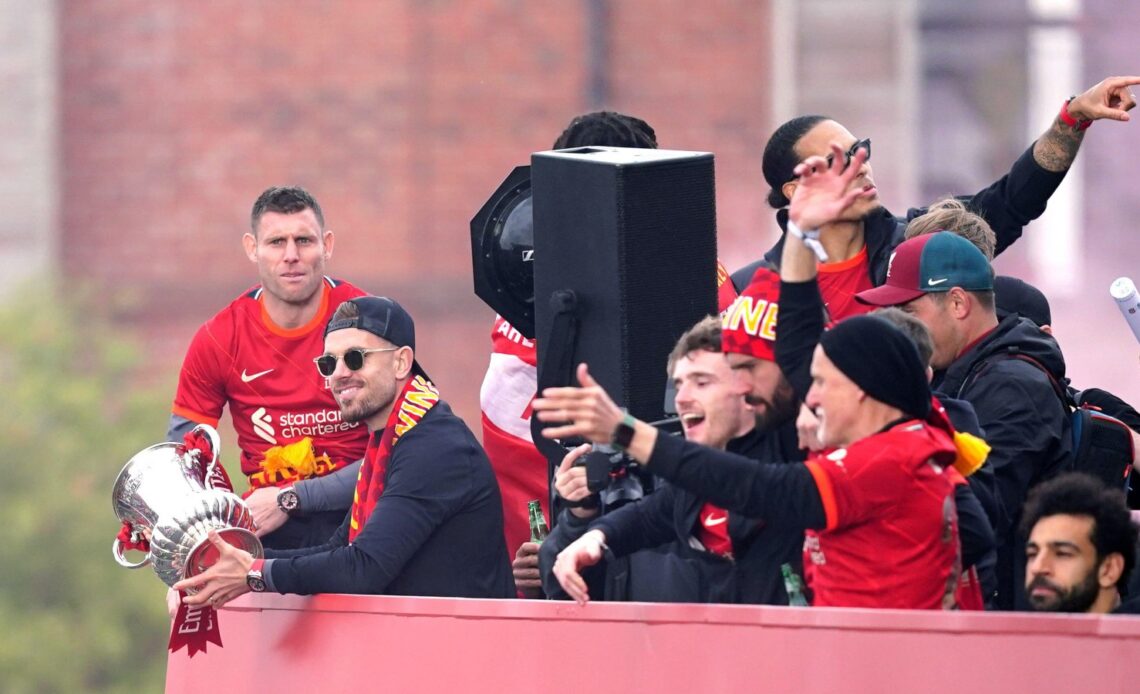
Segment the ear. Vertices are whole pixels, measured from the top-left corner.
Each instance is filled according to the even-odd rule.
[[[1098,582],[1101,588],[1107,589],[1116,587],[1123,572],[1124,564],[1123,556],[1118,552],[1114,552],[1104,557],[1100,563],[1098,570]]]
[[[798,185],[796,181],[792,180],[785,183],[781,186],[781,193],[790,201],[794,195]]]
[[[397,359],[395,376],[399,380],[409,378],[411,372],[414,359],[414,354],[411,348],[407,347],[401,347],[396,353]]]
[[[976,303],[973,298],[966,291],[959,287],[952,287],[948,293],[947,300],[948,308],[953,318],[960,320],[968,316]]]
[[[334,243],[335,239],[333,231],[327,229],[323,232],[322,236],[324,251],[324,260],[327,261],[331,258],[333,251]]]
[[[252,233],[247,232],[243,235],[242,240],[243,248],[249,261],[256,264],[257,260],[256,254],[257,240]]]

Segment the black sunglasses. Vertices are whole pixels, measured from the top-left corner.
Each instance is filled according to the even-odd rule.
[[[373,348],[369,349],[359,348],[348,349],[341,357],[329,354],[323,355],[314,359],[317,369],[322,376],[327,378],[332,376],[336,369],[338,360],[343,359],[346,367],[352,371],[360,370],[364,364],[364,357],[369,353],[394,351],[400,349],[398,346],[389,348]]]
[[[844,154],[845,158],[844,168],[849,166],[857,151],[861,148],[866,150],[866,160],[869,161],[871,157],[871,142],[870,137],[856,141]],[[829,168],[834,160],[834,154],[828,154],[826,160]]]

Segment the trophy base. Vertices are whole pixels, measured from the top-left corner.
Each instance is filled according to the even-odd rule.
[[[200,540],[189,552],[184,574],[185,578],[193,577],[204,572],[218,560],[219,556],[218,549],[207,539]],[[222,539],[228,543],[251,554],[255,558],[261,558],[265,555],[260,540],[251,532],[242,528],[235,528],[231,527],[217,531]]]

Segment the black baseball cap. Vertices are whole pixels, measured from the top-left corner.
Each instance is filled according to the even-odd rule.
[[[351,303],[357,307],[359,315],[349,318],[335,318],[329,321],[324,332],[325,337],[333,331],[350,328],[364,330],[384,339],[397,347],[410,347],[415,353],[415,333],[414,322],[409,313],[396,301],[387,297],[365,296],[351,299],[344,303]],[[427,374],[414,358],[412,372],[430,381]]]

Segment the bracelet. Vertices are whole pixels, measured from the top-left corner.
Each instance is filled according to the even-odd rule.
[[[1063,123],[1071,128],[1075,131],[1083,131],[1088,129],[1092,124],[1093,120],[1078,120],[1074,118],[1069,114],[1068,109],[1069,104],[1076,96],[1074,95],[1065,101],[1060,112],[1059,117]]]
[[[820,241],[820,229],[801,230],[794,222],[789,219],[787,223],[787,231],[794,236],[802,241],[806,247],[812,251],[820,262],[824,263],[828,262],[828,256]]]

